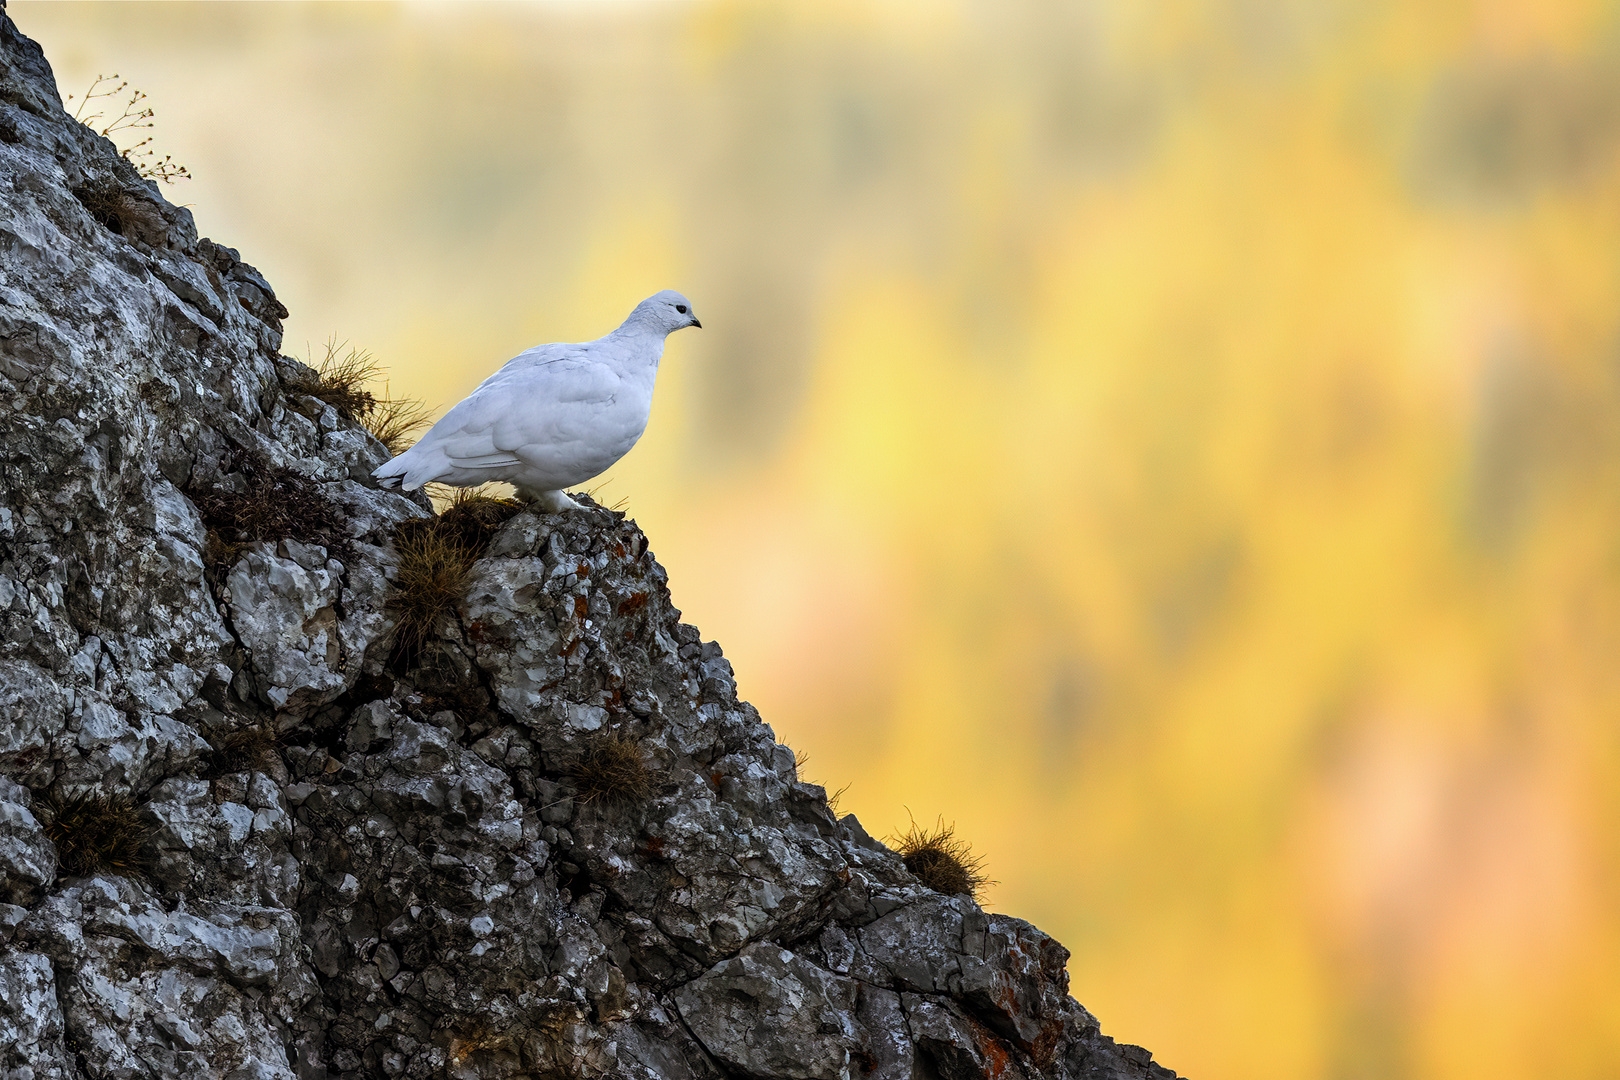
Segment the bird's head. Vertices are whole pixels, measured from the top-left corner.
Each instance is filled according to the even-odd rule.
[[[672,290],[664,290],[639,303],[626,321],[639,323],[648,328],[664,334],[690,326],[701,328],[701,324],[697,318],[689,301],[681,294]]]

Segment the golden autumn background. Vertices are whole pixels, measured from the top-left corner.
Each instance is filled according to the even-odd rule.
[[[10,14],[44,46],[66,95],[115,70],[151,96],[155,144],[194,173],[166,193],[266,273],[291,311],[285,352],[307,356],[332,334],[374,352],[400,392],[446,407],[524,346],[600,336],[656,288],[687,291],[706,327],[670,339],[649,433],[600,491],[645,526],[688,618],[727,649],[746,697],[876,835],[943,815],[989,860],[991,906],[1031,920],[1071,948],[1072,991],[1112,1033],[1196,1080],[1478,1080],[1620,1076],[1620,7],[1577,0],[1098,0],[1069,3],[1006,0],[337,5],[50,4],[20,0]]]

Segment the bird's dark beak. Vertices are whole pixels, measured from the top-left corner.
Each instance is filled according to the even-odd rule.
[[[701,322],[694,317],[690,325],[701,329],[702,327]]]

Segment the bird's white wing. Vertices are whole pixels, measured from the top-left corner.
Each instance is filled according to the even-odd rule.
[[[620,387],[620,379],[608,366],[575,357],[542,355],[549,350],[536,349],[518,356],[489,378],[441,419],[418,444],[426,451],[440,451],[456,468],[487,468],[518,464],[517,453],[527,446],[549,445],[577,438],[589,426],[592,416],[612,403]]]

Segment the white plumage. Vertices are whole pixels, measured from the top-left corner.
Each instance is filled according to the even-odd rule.
[[[667,289],[641,302],[618,329],[594,342],[541,344],[514,357],[439,420],[413,447],[374,470],[380,484],[413,490],[430,481],[468,487],[496,480],[514,484],[520,497],[554,511],[580,507],[562,491],[600,474],[621,458],[638,441],[647,423],[657,369],[668,333],[700,324],[684,295]]]

